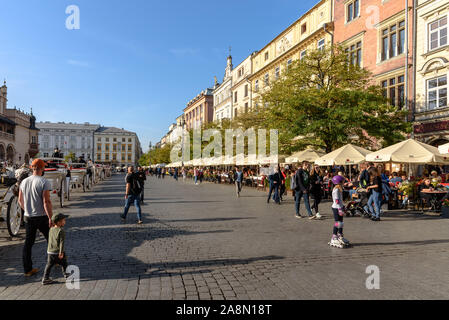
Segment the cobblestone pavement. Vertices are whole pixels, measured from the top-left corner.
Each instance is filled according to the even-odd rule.
[[[169,178],[161,180],[149,176],[146,186],[146,202],[143,208],[145,224],[137,226],[135,210],[131,208],[127,223],[122,225],[119,216],[123,205],[124,175],[115,175],[110,179],[95,187],[95,192],[76,194],[68,207],[62,211],[71,215],[66,226],[67,236],[67,253],[69,264],[78,265],[81,273],[80,290],[68,290],[58,270],[53,270],[53,276],[58,283],[43,287],[40,282],[46,258],[46,242],[41,236],[33,248],[34,265],[41,270],[38,276],[28,279],[23,278],[21,256],[23,237],[13,241],[8,239],[2,222],[0,233],[0,299],[264,299],[446,299],[449,295],[449,233],[449,219],[400,212],[387,214],[380,223],[356,217],[345,219],[345,235],[355,245],[348,249],[331,248],[327,245],[333,224],[330,213],[330,203],[323,203],[321,212],[328,218],[319,222],[294,218],[293,202],[290,195],[282,205],[267,204],[265,194],[245,187],[241,197],[237,199],[234,186],[205,183],[198,186]],[[366,290],[366,267],[374,264],[380,269],[380,290]]]

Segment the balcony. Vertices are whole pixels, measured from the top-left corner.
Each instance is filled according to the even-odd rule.
[[[6,132],[0,131],[0,139],[3,139],[1,138],[11,141],[15,141],[15,136],[16,135],[12,134]]]

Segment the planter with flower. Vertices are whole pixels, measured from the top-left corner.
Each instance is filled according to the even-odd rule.
[[[442,207],[441,216],[448,218],[449,218],[449,199],[445,199],[442,203]]]

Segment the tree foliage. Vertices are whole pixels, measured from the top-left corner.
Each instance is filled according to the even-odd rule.
[[[348,63],[348,57],[341,47],[335,47],[312,51],[301,60],[293,62],[285,73],[277,80],[270,84],[270,88],[261,94],[260,102],[266,107],[255,110],[261,123],[254,123],[269,128],[276,128],[280,130],[279,143],[282,152],[289,153],[294,150],[301,149],[307,146],[313,146],[329,152],[343,145],[351,142],[366,147],[373,146],[379,142],[384,146],[389,145],[404,139],[404,134],[410,131],[411,125],[405,121],[407,111],[401,111],[388,103],[387,99],[383,96],[381,88],[372,84],[372,74],[366,70]]]

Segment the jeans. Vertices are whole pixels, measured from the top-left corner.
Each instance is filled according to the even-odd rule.
[[[268,197],[267,201],[268,203],[270,199],[273,192],[274,191],[273,199],[275,202],[276,203],[280,203],[279,190],[279,186],[278,184],[270,183],[270,185]]]
[[[299,190],[300,191],[296,190],[295,193],[295,205],[296,215],[300,215],[299,211],[301,198],[305,199],[304,200],[305,207],[307,211],[309,216],[311,216],[313,215],[310,207],[309,196],[309,194],[307,193],[303,193],[303,191]]]
[[[197,184],[198,180],[198,176],[195,176],[194,179],[195,184]]]
[[[365,210],[369,210],[369,211],[374,218],[379,218],[380,216],[380,209],[381,199],[381,195],[379,192],[372,190],[372,193],[369,198],[367,205],[368,208],[365,207]],[[373,203],[374,205],[374,210],[373,207]]]
[[[61,260],[58,255],[59,254],[48,254],[47,262],[44,273],[44,279],[49,279],[51,270],[56,263],[62,267],[63,274],[64,276],[68,265],[65,253],[63,258]]]
[[[138,195],[129,195],[127,199],[126,199],[124,211],[123,215],[121,217],[124,219],[126,219],[127,214],[130,207],[133,202],[137,210],[137,212],[138,220],[141,221],[142,219],[140,203],[140,200]]]
[[[357,190],[356,189],[352,189],[350,190],[349,191],[349,200],[352,200],[352,196],[353,194],[357,194]]]
[[[24,272],[26,273],[30,272],[33,268],[32,267],[32,247],[35,243],[36,235],[37,230],[39,230],[48,242],[49,228],[49,220],[47,216],[42,216],[40,217],[35,217],[31,218],[27,217],[24,218],[25,223],[26,237],[23,249],[23,262]]]
[[[176,174],[175,173],[174,178],[177,182],[178,180],[178,175]]]
[[[236,191],[237,195],[239,195],[242,189],[242,182],[240,182],[236,181],[235,183],[236,187]]]
[[[318,208],[320,203],[322,199],[321,194],[321,190],[318,191],[313,193],[313,197],[314,201],[312,206],[311,209],[314,209],[316,214],[319,212],[319,208]]]

